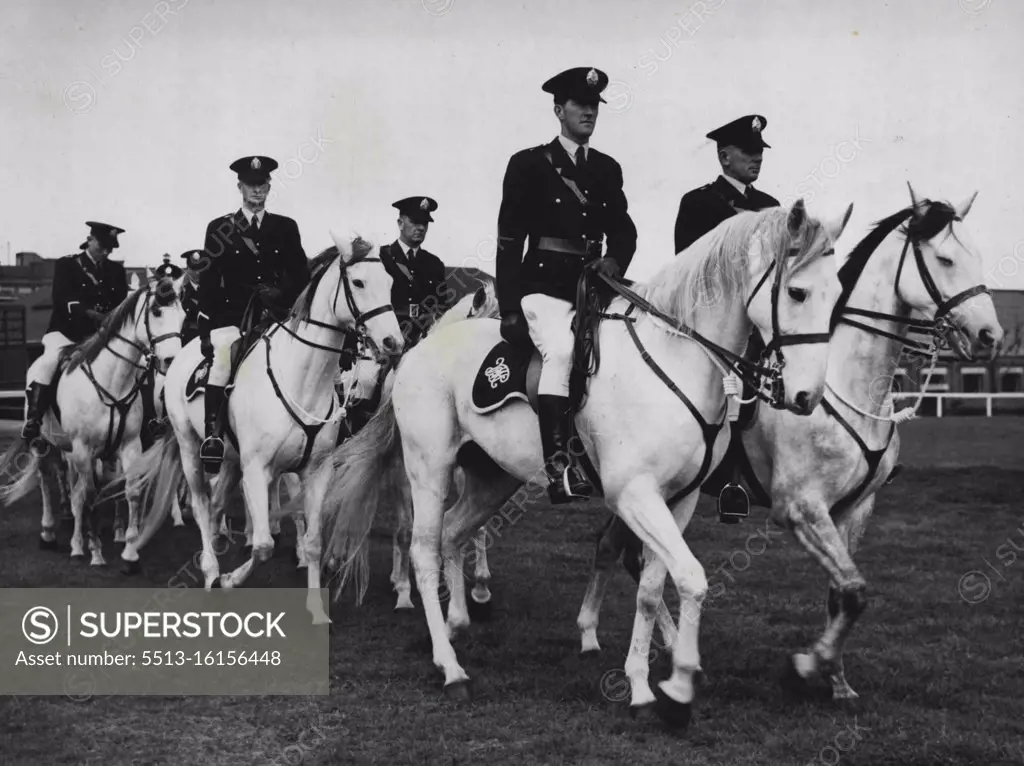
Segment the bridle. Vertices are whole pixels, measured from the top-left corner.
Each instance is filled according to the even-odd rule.
[[[147,371],[154,365],[157,354],[157,346],[164,341],[173,338],[181,338],[181,332],[172,332],[154,336],[150,324],[150,301],[154,295],[158,295],[149,284],[146,289],[146,293],[142,300],[144,325],[146,336],[149,342],[148,346],[126,337],[117,332],[108,339],[106,348],[113,355],[127,362],[138,370]],[[142,364],[137,363],[115,349],[109,344],[114,340],[120,340],[140,352]],[[137,327],[138,320],[134,320]]]
[[[355,301],[348,273],[348,268],[358,263],[384,263],[380,258],[368,256],[368,250],[366,255],[354,257],[347,262],[340,260],[339,266],[340,276],[331,305],[333,311],[336,316],[338,301],[343,287],[347,306],[353,318],[355,329],[321,322],[310,317],[303,317],[300,321],[307,324],[340,333],[344,336],[355,333],[362,342],[370,346],[377,352],[376,344],[367,331],[366,322],[379,315],[395,311],[390,303],[383,304],[365,312],[361,312]],[[314,348],[339,354],[343,352],[344,346],[328,346],[315,343],[298,335],[280,321],[277,325],[304,344]]]
[[[772,339],[766,343],[760,355],[763,370],[760,374],[760,378],[754,381],[754,394],[776,409],[784,409],[785,390],[782,372],[787,362],[782,347],[823,343],[829,343],[831,333],[783,333],[779,326],[778,310],[783,270],[781,266],[777,267],[779,261],[775,258],[757,284],[746,302],[747,310],[761,288],[774,270],[775,274],[771,291],[771,307]],[[785,258],[791,258],[799,253],[799,248],[791,247]],[[826,257],[835,254],[831,248],[822,255]],[[776,359],[763,367],[773,353]],[[741,366],[750,362],[741,358]],[[737,371],[741,378],[745,377]]]
[[[940,218],[938,228],[932,227],[923,231],[915,231],[912,224],[905,228],[905,239],[895,277],[895,295],[903,304],[910,305],[900,293],[900,282],[908,251],[912,250],[919,274],[926,291],[937,308],[931,319],[921,319],[848,307],[846,303],[853,286],[844,296],[836,311],[833,324],[844,323],[870,333],[897,341],[906,346],[911,352],[932,357],[947,346],[949,336],[956,328],[951,316],[952,310],[969,299],[984,294],[990,294],[990,289],[981,283],[966,289],[947,299],[943,298],[926,264],[919,242],[929,240],[961,218],[952,208]],[[861,316],[866,318],[892,321],[926,333],[930,336],[928,343],[899,336],[876,327],[846,318],[850,316]],[[911,207],[899,221],[901,222],[914,213]]]

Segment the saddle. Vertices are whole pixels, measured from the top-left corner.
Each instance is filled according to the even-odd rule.
[[[247,338],[240,338],[232,342],[230,349],[230,368],[229,381],[225,389],[225,399],[229,397],[232,390],[236,373],[241,361],[252,351],[261,336],[251,333]],[[213,360],[202,357],[193,370],[186,384],[185,392],[186,400],[190,402],[205,393],[206,382]]]

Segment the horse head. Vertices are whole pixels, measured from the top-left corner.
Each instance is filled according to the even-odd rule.
[[[919,199],[908,182],[912,211],[904,231],[908,243],[902,253],[896,275],[896,295],[914,310],[934,318],[939,324],[939,330],[961,358],[968,359],[986,350],[993,359],[998,353],[1004,334],[998,320],[992,298],[984,284],[982,260],[963,222],[977,195],[977,190],[956,207],[947,203]],[[912,250],[916,268],[905,262],[908,248]]]
[[[801,198],[790,208],[768,208],[751,244],[745,282],[749,291],[746,298],[747,315],[767,344],[762,359],[774,354],[773,384],[775,404],[801,415],[809,415],[820,402],[824,389],[832,312],[841,293],[834,244],[850,219],[853,204],[838,219],[826,222],[810,216]]]
[[[338,252],[338,270],[330,269],[331,276],[324,275],[321,285],[332,293],[331,309],[339,326],[359,331],[378,362],[400,354],[404,346],[404,339],[391,303],[392,278],[384,267],[378,246],[358,236],[344,238],[330,232]]]
[[[181,332],[185,319],[185,312],[180,300],[180,293],[175,284],[168,276],[159,280],[147,290],[145,299],[139,302],[133,326],[137,342],[148,348],[156,362],[157,370],[162,374],[166,374],[172,360],[182,347]]]

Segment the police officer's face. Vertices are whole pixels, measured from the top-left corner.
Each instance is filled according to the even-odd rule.
[[[265,205],[270,189],[270,182],[267,181],[261,184],[255,185],[239,182],[238,187],[241,192],[244,204],[251,209],[258,210],[262,209]]]
[[[98,262],[102,262],[111,252],[110,248],[103,244],[94,236],[90,235],[87,241],[87,252]]]
[[[555,113],[562,125],[563,134],[565,134],[581,143],[589,139],[595,128],[599,107],[598,103],[588,104],[582,104],[572,99],[568,99],[564,105],[554,105]]]
[[[403,241],[407,244],[415,246],[419,246],[424,241],[428,228],[428,222],[422,221],[423,222],[413,221],[408,215],[401,215],[398,221],[400,235]]]
[[[731,176],[742,183],[749,184],[757,180],[760,172],[763,154],[763,149],[757,149],[751,148],[743,149],[733,146],[727,146],[720,151],[720,159],[723,169]]]

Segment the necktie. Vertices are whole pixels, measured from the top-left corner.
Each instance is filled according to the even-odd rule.
[[[581,170],[586,168],[587,161],[586,158],[585,150],[583,146],[578,146],[575,155],[575,160],[577,168],[581,169]]]
[[[258,216],[254,214],[250,225],[250,229],[253,235],[258,235],[259,231],[259,221]]]

